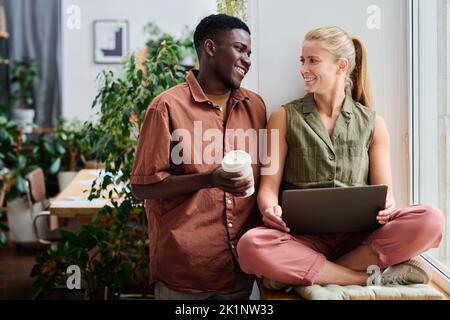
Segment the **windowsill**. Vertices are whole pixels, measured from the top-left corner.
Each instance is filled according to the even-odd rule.
[[[436,284],[434,280],[432,280],[429,285],[435,289],[443,294],[444,296],[443,300],[450,300],[450,298],[449,294],[445,292],[445,290],[441,288],[441,287]]]
[[[445,273],[449,274],[448,268],[443,265],[438,261],[430,256],[425,254],[426,255],[420,255],[420,259],[431,266],[432,270],[432,286],[446,295],[446,299],[450,301],[450,278]]]

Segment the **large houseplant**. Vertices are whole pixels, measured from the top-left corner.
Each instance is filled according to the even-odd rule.
[[[131,169],[137,144],[137,137],[144,118],[146,109],[155,96],[185,80],[185,68],[179,64],[185,51],[186,39],[178,40],[166,36],[154,41],[149,51],[153,53],[141,64],[137,63],[133,55],[124,63],[124,77],[116,78],[112,71],[105,71],[100,74],[101,87],[93,103],[93,107],[99,106],[98,123],[85,123],[85,133],[82,144],[94,146],[102,152],[97,153],[97,160],[105,164],[108,174],[95,181],[92,187],[90,198],[96,198],[104,196],[107,189],[107,197],[112,200],[112,207],[106,206],[101,210],[93,223],[82,226],[81,231],[77,233],[69,232],[62,232],[64,240],[54,249],[49,250],[37,258],[31,275],[35,278],[35,284],[39,291],[50,291],[64,279],[67,266],[71,264],[78,265],[81,269],[86,297],[93,299],[103,298],[108,299],[118,299],[129,281],[134,278],[145,284],[148,276],[148,246],[147,223],[143,202],[135,199],[131,193],[130,180]],[[121,199],[120,203],[113,199]]]
[[[34,107],[34,89],[38,74],[38,64],[36,60],[24,58],[24,59],[13,62],[11,70],[11,83],[13,90],[12,95],[12,99],[14,107],[12,110],[12,118],[19,121],[24,125],[27,132],[31,132],[31,128],[30,124],[33,124],[35,112]]]
[[[7,181],[13,182],[8,184],[8,199],[13,199],[26,193],[26,184],[25,175],[37,167],[30,162],[30,153],[28,149],[23,147],[26,141],[26,137],[23,132],[21,124],[14,120],[8,120],[5,114],[0,113],[0,167],[4,172],[8,171],[8,176],[12,178]]]
[[[5,193],[7,200],[7,213],[9,228],[4,223],[0,223],[0,228],[4,231],[9,230],[9,239],[13,241],[35,241],[35,234],[32,232],[31,223],[27,209],[27,202],[24,197],[27,187],[25,176],[37,167],[32,162],[30,156],[30,149],[26,147],[26,135],[24,135],[22,125],[16,121],[12,120],[8,120],[4,113],[0,113],[0,172],[1,176],[0,187],[1,191],[0,198],[4,198]],[[6,241],[5,234],[0,232],[1,243]],[[2,211],[0,219],[4,219],[5,213]],[[30,222],[28,225],[25,221]]]

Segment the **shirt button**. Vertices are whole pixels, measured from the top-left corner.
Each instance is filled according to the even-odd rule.
[[[335,157],[332,153],[330,156],[329,154],[329,159],[332,160],[336,159],[335,158]]]
[[[233,224],[232,223],[228,223],[228,227],[231,228],[233,227]]]
[[[233,202],[229,199],[228,198],[227,203],[231,205],[232,203]]]
[[[234,249],[235,248],[234,244],[231,244],[231,248]]]
[[[334,177],[332,176],[334,175],[329,175],[328,178],[329,181],[332,181]]]

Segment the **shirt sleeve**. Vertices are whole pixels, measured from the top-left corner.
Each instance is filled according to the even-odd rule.
[[[161,181],[170,176],[170,159],[171,137],[169,126],[169,119],[166,110],[161,110],[161,108],[153,107],[151,104],[148,109],[139,135],[137,148],[130,179],[131,184],[153,184]],[[156,105],[160,102],[155,101]]]

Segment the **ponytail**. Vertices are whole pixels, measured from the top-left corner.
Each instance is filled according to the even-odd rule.
[[[353,86],[351,90],[351,94],[354,101],[358,102],[367,107],[371,107],[372,103],[372,98],[370,85],[368,76],[367,67],[367,52],[365,47],[359,39],[353,37],[352,39],[355,49],[355,67],[350,76],[351,82]]]

